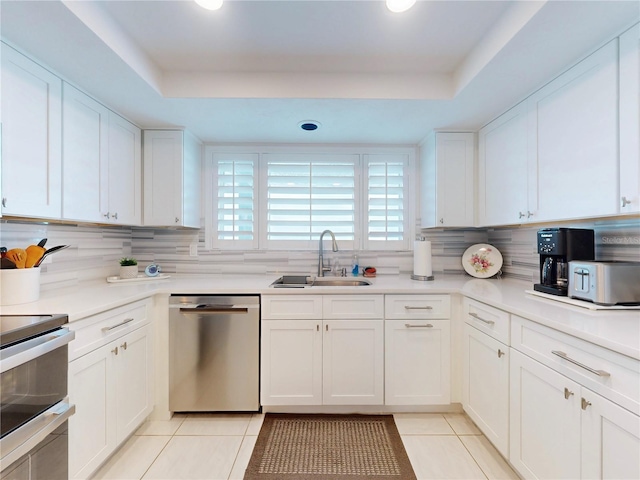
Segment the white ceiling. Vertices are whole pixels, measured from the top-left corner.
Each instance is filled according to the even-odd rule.
[[[391,14],[380,0],[288,0],[227,0],[220,11],[208,12],[189,0],[150,0],[1,1],[0,6],[2,38],[44,62],[67,79],[144,128],[185,127],[206,142],[340,143],[417,144],[433,129],[477,129],[575,62],[640,19],[640,2],[607,0],[535,1],[420,1],[405,14]],[[300,120],[318,120],[323,126],[315,132],[302,132],[297,126]]]

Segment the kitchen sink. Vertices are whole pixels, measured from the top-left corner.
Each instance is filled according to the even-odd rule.
[[[324,286],[328,287],[343,286],[347,287],[366,286],[371,285],[370,281],[358,279],[352,279],[341,277],[321,277],[307,276],[285,275],[274,281],[270,286],[276,288],[297,288],[320,287]]]

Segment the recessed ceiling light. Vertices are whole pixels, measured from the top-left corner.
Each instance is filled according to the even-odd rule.
[[[196,3],[202,7],[209,10],[216,10],[220,9],[223,3],[223,0],[195,0]]]
[[[320,122],[319,122],[312,120],[306,120],[301,122],[297,125],[303,130],[308,131],[314,131],[318,129],[321,125]]]
[[[412,7],[416,2],[416,0],[386,0],[386,5],[388,9],[392,12],[396,13],[400,13],[406,11]]]

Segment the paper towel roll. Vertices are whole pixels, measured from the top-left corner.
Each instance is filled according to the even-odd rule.
[[[413,277],[433,277],[432,267],[431,242],[427,240],[416,240],[414,243],[414,262]]]

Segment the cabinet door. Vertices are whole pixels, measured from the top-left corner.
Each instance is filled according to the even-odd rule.
[[[200,228],[201,224],[201,190],[202,168],[202,145],[191,133],[184,131],[184,157],[182,185],[182,194],[181,198],[182,202],[181,210],[182,226],[196,228]]]
[[[509,458],[509,365],[510,349],[500,342],[481,332],[465,323],[463,338],[463,408],[470,418],[475,422],[503,456]]]
[[[123,337],[117,341],[118,351],[116,365],[116,411],[117,419],[116,423],[117,441],[121,442],[139,426],[151,412],[153,404],[151,349],[151,343],[150,327],[145,326]]]
[[[448,320],[385,320],[385,405],[429,405],[450,403],[450,324]]]
[[[612,480],[625,479],[634,480],[640,478],[640,417],[583,387],[582,392],[582,479],[608,479]]]
[[[112,223],[131,225],[140,225],[142,221],[142,183],[141,132],[139,128],[110,111],[109,120],[109,159],[108,192],[110,219]]]
[[[620,58],[619,73],[620,91],[619,96],[620,122],[620,213],[627,214],[640,212],[640,109],[637,105],[640,105],[640,23],[636,25],[619,37]]]
[[[9,215],[60,219],[62,202],[62,83],[59,78],[6,45],[2,43],[2,66],[1,70],[2,98],[2,214]]]
[[[513,224],[526,221],[528,204],[528,164],[527,119],[526,105],[522,102],[480,130],[479,135],[479,171],[478,192],[479,222],[480,226]]]
[[[63,181],[64,188],[62,216],[66,219],[99,222],[109,222],[108,187],[108,154],[109,110],[85,94],[66,83],[63,86],[63,154],[64,158]]]
[[[612,41],[529,97],[527,101],[531,115],[529,123],[531,143],[537,147],[531,150],[531,162],[537,165],[537,206],[534,219],[538,221],[604,216],[618,213],[618,54],[617,41]]]
[[[76,405],[76,412],[69,420],[69,477],[75,479],[88,478],[111,453],[117,444],[115,424],[116,412],[116,385],[114,373],[115,349],[118,342],[112,342],[69,363],[69,392],[70,402]]]
[[[383,405],[384,359],[384,345],[383,320],[324,320],[323,358],[323,404],[328,405]]]
[[[510,461],[522,477],[529,479],[575,479],[580,477],[580,385],[557,373],[547,367],[512,349],[510,368]]]
[[[322,405],[322,343],[321,320],[270,320],[262,322],[261,341],[261,405]]]
[[[183,131],[174,131],[154,130],[144,132],[144,224],[148,226],[181,226],[183,220],[182,216],[183,154]]]
[[[422,227],[447,226],[469,227],[474,225],[474,211],[475,185],[474,169],[475,135],[471,133],[445,132],[437,132],[429,138],[422,155]]]

